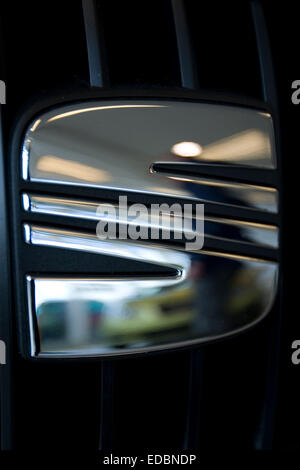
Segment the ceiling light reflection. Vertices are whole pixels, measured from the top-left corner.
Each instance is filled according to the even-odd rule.
[[[172,146],[171,151],[174,154],[181,157],[188,157],[192,158],[199,157],[202,153],[202,148],[199,144],[195,142],[183,141],[184,142],[179,142]]]
[[[261,131],[254,129],[250,129],[216,141],[203,147],[203,152],[201,156],[201,160],[220,161],[229,161],[254,160],[263,158],[269,158],[271,154],[270,140],[267,134]]]
[[[111,175],[107,172],[103,170],[77,162],[70,160],[62,159],[64,158],[49,155],[45,155],[39,159],[36,167],[38,171],[57,174],[63,175],[68,177],[72,177],[80,180],[87,181],[95,183],[101,183],[111,181]]]
[[[47,123],[60,119],[80,114],[93,111],[104,110],[118,109],[125,108],[164,108],[168,106],[162,105],[112,105],[110,106],[99,106],[79,109],[57,115],[49,119],[48,119]]]

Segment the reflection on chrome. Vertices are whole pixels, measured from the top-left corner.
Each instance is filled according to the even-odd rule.
[[[33,181],[99,187],[143,192],[180,197],[206,199],[205,190],[194,184],[187,184],[178,180],[167,179],[162,175],[150,173],[149,168],[154,161],[181,162],[189,157],[189,161],[213,161],[250,166],[260,168],[276,168],[276,157],[272,117],[268,114],[243,107],[171,100],[138,100],[134,104],[131,99],[70,105],[42,114],[29,126],[25,136],[22,155],[22,178]]]
[[[24,231],[25,241],[29,244],[51,247],[61,248],[120,257],[133,260],[141,261],[153,264],[158,264],[175,270],[174,276],[174,280],[185,278],[189,269],[190,262],[190,258],[182,252],[169,250],[163,247],[157,247],[154,245],[129,241],[113,240],[101,240],[95,235],[81,232],[69,231],[61,229],[56,229],[24,224]]]
[[[24,210],[34,213],[55,215],[57,216],[72,217],[79,219],[98,220],[105,217],[105,213],[107,213],[106,219],[109,220],[109,211],[106,210],[108,203],[70,199],[57,197],[43,196],[23,193],[22,198],[22,202]],[[222,218],[205,217],[205,232],[206,236],[212,236],[216,238],[226,239],[276,248],[278,247],[278,228],[274,226],[262,224]],[[148,217],[146,217],[143,224],[139,216],[139,225],[151,228],[155,227],[164,228],[164,220],[162,215],[158,215],[155,220],[152,214],[150,225]],[[135,219],[131,220],[129,216],[124,218],[123,214],[119,213],[118,206],[114,205],[116,217],[114,221],[118,224],[135,224]],[[101,207],[101,218],[96,212]],[[176,224],[174,224],[174,233],[176,230]]]
[[[258,186],[253,184],[237,183],[230,182],[218,179],[201,177],[182,177],[164,173],[166,178],[179,182],[187,188],[192,188],[193,193],[198,195],[198,199],[206,201],[248,208],[254,208],[273,213],[278,212],[278,192],[275,188]],[[154,174],[156,173],[151,167],[150,171]]]
[[[82,163],[70,161],[60,157],[48,155],[43,155],[39,160],[37,164],[37,170],[41,172],[50,172],[54,174],[63,175],[68,175],[73,178],[87,182],[102,182],[104,183],[110,181],[111,178],[109,173],[97,168],[92,167]]]
[[[171,150],[172,153],[180,157],[194,158],[198,157],[202,154],[203,150],[201,146],[198,143],[194,142],[179,142],[175,144],[174,144]]]
[[[180,283],[174,283],[170,280],[158,279],[45,279],[28,277],[27,281],[30,285],[30,295],[34,296],[33,302],[34,310],[30,313],[36,317],[39,333],[39,344],[34,346],[34,353],[81,355],[122,354],[147,349],[162,349],[192,342],[202,341],[234,333],[254,323],[265,315],[270,307],[275,287],[275,265],[227,260],[216,261],[214,257],[201,256],[192,261],[188,277]]]
[[[207,251],[203,249],[192,251],[187,250],[184,244],[173,246],[172,241],[166,240],[158,243],[150,240],[146,241],[134,241],[130,239],[123,240],[119,239],[100,239],[95,235],[84,232],[24,224],[23,226],[25,242],[29,244],[52,247],[72,249],[80,251],[121,257],[149,263],[160,264],[164,264],[171,268],[178,269],[182,268],[183,275],[186,271],[186,266],[187,258],[185,253],[198,254],[208,254],[236,260],[254,260],[260,262],[267,262],[262,259],[249,257],[247,255],[212,251]]]
[[[90,235],[26,225],[27,243],[73,249],[137,260],[174,268],[174,275],[154,274],[146,278],[139,274],[126,277],[115,274],[95,278],[57,277],[27,276],[29,318],[31,334],[31,355],[50,356],[94,356],[127,354],[178,347],[223,337],[239,332],[258,322],[269,312],[276,293],[277,264],[234,255],[204,252],[195,253],[181,252],[166,247],[118,241],[101,241]],[[36,333],[34,324],[38,326],[38,343],[35,342]]]
[[[163,105],[159,105],[137,104],[127,104],[111,105],[107,105],[102,106],[86,107],[82,107],[78,109],[74,109],[70,111],[57,114],[56,114],[52,117],[49,118],[48,122],[51,122],[68,117],[89,112],[98,111],[100,110],[103,111],[115,109],[120,109],[124,108],[128,109],[133,108],[159,108],[164,107]]]
[[[250,129],[238,133],[207,145],[204,147],[199,160],[218,162],[231,162],[255,160],[259,161],[264,158],[265,155],[271,155],[270,141],[269,136],[265,133],[255,129]]]

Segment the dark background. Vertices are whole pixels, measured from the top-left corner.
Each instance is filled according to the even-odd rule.
[[[300,338],[298,229],[299,143],[300,106],[291,103],[291,82],[300,78],[300,58],[298,50],[300,7],[294,2],[263,2],[273,57],[279,102],[281,138],[283,209],[283,272],[281,294],[275,309],[281,312],[280,343],[266,344],[271,323],[266,322],[254,330],[230,341],[202,348],[205,359],[205,381],[200,398],[206,405],[202,413],[198,447],[251,450],[259,439],[264,403],[269,398],[262,393],[268,369],[279,352],[279,372],[273,443],[273,449],[300,449],[300,367],[291,363],[291,343]],[[29,107],[44,98],[87,89],[89,85],[86,49],[81,7],[81,1],[55,1],[49,2],[1,2],[1,22],[0,77],[7,83],[7,103],[2,109],[5,156],[7,156],[10,139],[16,122]],[[21,450],[51,447],[94,450],[98,447],[100,426],[101,364],[29,364],[19,357],[14,337],[13,369],[14,433],[16,447]],[[114,447],[126,449],[181,449],[183,440],[188,403],[188,384],[190,372],[190,353],[186,351],[167,355],[116,362],[116,381],[114,401]],[[169,1],[109,1],[99,2],[111,86],[115,89],[130,88],[176,89],[180,87],[180,75]],[[262,95],[254,36],[247,2],[206,2],[186,0],[187,13],[198,66],[199,81],[203,90],[260,99]],[[7,174],[7,190],[9,195],[10,181]]]

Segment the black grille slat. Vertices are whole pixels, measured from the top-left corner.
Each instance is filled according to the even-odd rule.
[[[224,92],[230,102],[233,93],[262,98],[258,60],[248,23],[244,27],[245,11],[251,20],[249,5],[237,8],[243,15],[238,15],[228,2],[212,6],[190,0],[114,1],[82,0],[63,5],[55,0],[52,7],[28,4],[17,7],[22,11],[17,19],[14,10],[7,15],[16,21],[10,32],[4,32],[10,39],[17,35],[23,37],[22,43],[11,47],[8,60],[8,75],[10,107],[5,111],[6,119],[10,112],[13,118],[25,99],[32,98],[36,93],[53,94],[60,85],[68,87],[80,95],[82,83],[92,96],[91,88],[106,88],[105,93],[111,89],[125,86],[140,92],[146,86],[168,95],[175,88],[201,89],[205,100],[207,90]],[[252,435],[251,420],[241,405],[238,411],[235,401],[239,394],[230,396],[235,383],[234,373],[239,370],[239,358],[219,366],[218,354],[230,351],[230,346],[214,345],[205,359],[206,384],[215,381],[219,387],[211,387],[216,396],[221,387],[216,377],[225,370],[232,374],[232,385],[226,376],[227,398],[226,406],[213,407],[207,412],[208,391],[204,389],[204,398],[197,393],[202,385],[202,353],[205,348],[173,355],[103,363],[100,388],[99,364],[33,364],[16,357],[16,395],[13,400],[18,403],[15,440],[18,446],[25,449],[32,444],[32,431],[38,429],[47,422],[49,428],[38,434],[34,444],[41,447],[49,444],[51,435],[55,435],[54,445],[97,447],[106,450],[115,445],[134,445],[135,449],[157,446],[179,448],[184,442],[185,405],[189,402],[185,441],[186,449],[203,447],[209,441],[219,444],[224,438],[228,416],[236,429],[225,441],[240,436],[239,427],[234,424],[245,422],[244,433],[249,440]],[[260,6],[254,1],[252,8],[258,46],[262,52],[260,57],[264,99],[275,108],[276,98],[272,67]],[[243,377],[240,398],[242,404],[254,374],[242,363]],[[218,423],[220,409],[225,417],[222,422],[224,433],[214,436],[212,429],[205,438],[205,424]],[[277,224],[277,215],[253,213],[253,220]],[[240,46],[240,34],[249,32],[249,44],[246,39],[243,57],[238,57],[235,42]],[[257,338],[250,333],[244,338],[245,357],[251,362],[245,351]],[[208,213],[223,215],[223,208],[207,203]],[[93,199],[93,188],[79,189],[75,193]],[[267,182],[263,175],[260,182],[276,186],[278,182],[269,171]],[[242,209],[233,208],[232,217],[249,218]],[[38,63],[39,49],[32,47],[38,39],[44,47],[44,53]],[[49,398],[53,398],[49,409],[39,415],[35,407],[41,410]],[[34,182],[30,187],[37,192],[46,191],[47,187]],[[44,11],[53,27],[44,32]],[[265,343],[263,337],[256,345],[257,358]],[[34,31],[33,13],[37,8],[40,18]],[[116,196],[108,190],[102,190],[102,195],[109,200]],[[70,272],[82,269],[75,257]],[[187,399],[190,359],[191,368],[190,397]],[[62,187],[53,187],[54,194],[63,195]],[[263,376],[263,361],[257,359],[254,363],[259,366]],[[207,382],[207,371],[213,363],[213,372]],[[56,385],[61,376],[62,397]],[[28,189],[27,183],[22,182],[17,190]],[[32,392],[40,387],[41,392],[37,399]],[[20,72],[26,70],[25,80],[20,79]],[[138,202],[140,195],[132,193],[131,197]],[[25,392],[21,391],[25,377],[27,385]],[[21,228],[12,224],[14,234]],[[74,190],[71,186],[65,193],[71,195]],[[143,195],[144,201],[150,203],[150,197]],[[239,349],[238,340],[231,348]],[[209,175],[215,170],[207,165]],[[259,400],[257,389],[253,401]],[[37,269],[42,258],[35,260]],[[57,270],[53,258],[53,271]],[[258,385],[263,384],[263,380],[258,379]],[[100,429],[100,445],[97,437]],[[52,220],[59,225],[59,220]]]
[[[171,7],[169,1],[163,0],[149,0],[145,1],[133,0],[122,2],[115,0],[101,2],[101,10],[103,14],[103,28],[105,36],[110,79],[112,87],[122,87],[126,86],[132,87],[178,87],[181,83],[175,33]]]
[[[96,0],[82,0],[83,14],[84,18],[88,56],[89,65],[90,83],[90,87],[105,87],[109,86],[109,79],[106,61],[106,56],[103,31],[101,27],[100,16]]]
[[[218,91],[228,95],[242,95],[262,99],[262,91],[255,37],[250,8],[248,2],[235,2],[231,1],[221,2],[203,2],[191,0],[185,0],[186,11],[195,51],[200,85],[202,89]]]
[[[254,26],[255,30],[258,54],[259,58],[261,75],[262,79],[263,95],[265,102],[271,104],[276,111],[278,107],[275,81],[275,77],[270,49],[269,39],[267,32],[261,3],[255,0],[251,2],[251,7]]]
[[[189,31],[185,9],[184,0],[171,0],[173,11],[179,58],[181,77],[181,83],[183,88],[197,89],[198,85],[198,76],[194,53]]]

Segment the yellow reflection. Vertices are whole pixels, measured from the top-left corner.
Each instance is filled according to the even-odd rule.
[[[58,115],[51,118],[47,121],[48,123],[56,120],[88,112],[102,110],[116,109],[127,108],[164,108],[168,106],[162,105],[113,105],[111,106],[99,106],[79,109],[64,113]]]
[[[166,186],[162,187],[153,186],[148,189],[154,192],[166,193],[166,190],[168,194],[173,194],[178,196],[178,194],[180,194],[178,188],[174,188],[170,187],[166,188]],[[182,189],[182,194],[189,194],[185,192],[183,188]]]
[[[32,127],[30,129],[31,132],[34,132],[38,126],[41,122],[41,119],[37,119],[39,120],[36,120]]]
[[[99,183],[107,182],[111,180],[111,177],[109,173],[105,171],[77,162],[70,160],[62,159],[64,158],[48,155],[46,155],[41,157],[38,161],[37,166],[37,170],[43,172],[53,173],[75,178],[81,180]]]
[[[172,146],[171,151],[174,154],[181,157],[190,157],[194,158],[200,156],[202,152],[202,148],[199,144],[195,142],[183,141],[184,142],[179,142]]]
[[[260,159],[262,156],[266,158],[270,156],[271,152],[270,143],[269,139],[266,133],[253,129],[249,129],[249,130],[238,133],[205,146],[201,155],[201,160],[222,161],[235,161],[251,159]]]

